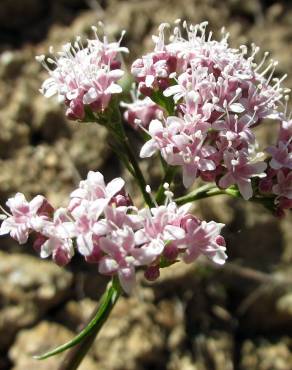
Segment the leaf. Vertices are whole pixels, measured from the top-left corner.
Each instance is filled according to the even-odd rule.
[[[78,344],[82,341],[88,336],[94,332],[98,333],[101,328],[108,317],[111,311],[118,299],[121,293],[121,290],[118,282],[114,278],[112,282],[102,297],[100,305],[97,310],[97,311],[92,319],[84,329],[74,338],[68,342],[48,352],[41,355],[35,356],[32,358],[39,360],[43,360],[55,355],[59,354]]]
[[[151,96],[151,98],[154,102],[160,106],[165,109],[170,116],[174,114],[175,105],[172,97],[165,97],[161,91],[154,91]]]

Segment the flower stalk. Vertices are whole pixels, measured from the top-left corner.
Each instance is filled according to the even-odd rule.
[[[133,151],[124,127],[118,104],[114,101],[113,107],[112,114],[109,114],[107,119],[108,123],[107,126],[115,138],[119,146],[121,146],[121,150],[123,150],[123,158],[126,157],[131,165],[133,171],[129,170],[129,171],[134,177],[139,187],[145,202],[150,208],[154,206],[153,200],[149,194],[146,190],[147,183],[141,170],[138,162],[137,157]],[[120,157],[122,161],[122,157],[120,156]]]
[[[239,190],[234,186],[230,187],[226,189],[222,189],[218,188],[215,184],[206,184],[196,189],[192,192],[181,197],[175,199],[175,201],[178,205],[182,205],[203,199],[219,195],[226,195],[230,196],[234,198],[241,198],[242,200],[242,196]],[[259,203],[271,211],[274,211],[275,206],[274,205],[274,197],[262,196],[256,196],[256,195],[248,200],[255,203]]]

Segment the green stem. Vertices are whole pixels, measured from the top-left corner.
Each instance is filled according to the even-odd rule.
[[[181,205],[201,199],[207,198],[213,196],[223,194],[225,194],[226,189],[220,189],[214,184],[206,184],[208,185],[204,185],[190,193],[176,199],[175,198],[175,202],[179,205]]]
[[[127,137],[125,136],[123,140],[124,147],[129,159],[130,163],[131,163],[134,170],[135,176],[145,201],[150,208],[155,206],[152,199],[150,195],[146,190],[147,183],[146,183],[145,179],[134,154],[130,145],[129,146],[129,141]]]
[[[93,317],[82,331],[74,338],[70,341],[42,355],[33,357],[36,359],[42,360],[61,353],[72,347],[72,350],[67,355],[61,364],[58,370],[76,370],[88,351],[101,328],[108,318],[121,293],[121,289],[118,281],[114,278],[103,295],[101,301],[93,315]]]
[[[133,169],[133,173],[131,170],[130,172],[133,176],[134,171],[134,178],[136,179],[143,196],[144,200],[149,207],[154,207],[153,201],[150,195],[146,190],[147,184],[144,177],[132,148],[130,144],[123,125],[119,109],[116,110],[111,118],[108,123],[108,127],[111,131],[115,137],[119,144],[121,144],[124,150]]]
[[[237,188],[233,186],[226,189],[222,189],[218,188],[215,184],[208,184],[203,186],[184,196],[175,199],[175,201],[178,205],[182,205],[188,203],[202,199],[212,197],[218,195],[228,195],[234,198],[242,198],[241,194]],[[261,204],[269,210],[273,212],[274,210],[274,197],[266,197],[259,195],[257,196],[253,196],[249,201]]]

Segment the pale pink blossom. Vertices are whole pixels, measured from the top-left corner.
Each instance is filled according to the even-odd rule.
[[[153,120],[149,126],[149,134],[152,138],[145,143],[140,152],[140,156],[143,158],[152,156],[158,149],[167,163],[173,166],[182,166],[183,172],[183,182],[186,187],[191,186],[198,175],[198,171],[211,171],[216,169],[216,165],[210,157],[216,152],[216,148],[203,143],[207,136],[206,132],[207,126],[198,121],[198,129],[196,132],[196,124],[191,124],[191,116],[185,116],[186,120],[176,117],[167,117],[165,124],[158,120]],[[199,130],[201,127],[204,131]]]
[[[290,171],[285,174],[285,172],[281,170],[277,172],[277,183],[273,186],[272,190],[274,194],[275,194],[279,197],[283,197],[285,198],[292,199],[292,172]]]
[[[40,250],[40,254],[41,258],[48,258],[51,254],[53,259],[58,265],[63,266],[69,263],[74,254],[73,242],[72,238],[76,236],[76,229],[73,221],[69,218],[67,210],[63,208],[55,210],[53,221],[43,220],[33,223],[33,228],[41,234],[45,239],[44,243],[39,246]]]
[[[64,101],[67,107],[66,114],[70,119],[77,119],[82,120],[85,116],[85,107],[89,107],[93,111],[102,112],[108,107],[112,94],[118,94],[122,92],[121,86],[117,83],[124,73],[120,68],[120,62],[118,59],[118,53],[123,52],[128,52],[128,49],[120,46],[120,42],[108,43],[106,36],[102,42],[97,36],[95,27],[93,27],[96,36],[96,40],[87,40],[87,46],[83,47],[82,43],[78,37],[73,44],[69,43],[65,44],[57,56],[46,58],[43,54],[36,59],[44,65],[50,76],[43,84],[41,90],[45,97],[50,97],[57,94],[60,101]]]
[[[251,178],[255,176],[265,176],[264,172],[267,167],[266,162],[261,162],[251,163],[247,152],[243,150],[235,152],[229,151],[224,152],[224,163],[226,166],[227,172],[221,178],[219,182],[219,187],[226,188],[235,184],[237,185],[242,196],[246,200],[250,199],[253,195],[253,191],[251,182]]]
[[[278,170],[282,168],[287,168],[291,170],[292,170],[292,144],[290,148],[289,143],[289,142],[286,143],[281,141],[279,142],[278,142],[277,146],[271,146],[266,149],[267,153],[269,153],[272,157],[270,164],[271,168]],[[291,143],[292,142],[292,138],[290,138]]]
[[[92,201],[99,199],[106,199],[105,205],[116,195],[123,189],[125,183],[123,179],[117,178],[111,181],[106,185],[104,179],[103,175],[99,172],[89,171],[88,175],[86,180],[82,180],[79,184],[79,188],[73,191],[70,196],[71,199],[68,207],[71,212],[74,208],[80,205],[83,199],[85,200]]]
[[[13,197],[8,199],[6,204],[9,209],[12,215],[8,217],[2,222],[0,230],[0,235],[10,234],[11,237],[19,242],[20,245],[26,243],[30,232],[32,228],[32,220],[41,217],[38,213],[44,202],[45,198],[39,195],[34,198],[29,202],[28,202],[25,197],[22,193],[18,193]]]
[[[205,255],[209,258],[214,262],[221,265],[225,263],[227,256],[225,252],[226,251],[225,242],[224,238],[220,235],[223,224],[220,224],[213,221],[208,222],[204,221],[200,222],[192,217],[189,217],[185,222],[185,227],[186,235],[183,244],[186,248],[182,258],[187,263],[193,262],[201,254]]]
[[[135,259],[132,255],[132,253],[135,248],[135,244],[134,233],[132,229],[128,227],[124,227],[123,229],[119,229],[111,233],[110,236],[100,238],[99,243],[101,249],[106,255],[102,257],[99,263],[99,273],[109,275],[117,274],[119,278],[122,287],[127,294],[131,293],[135,283],[135,265],[137,265]]]
[[[124,118],[132,127],[137,128],[140,126],[147,128],[152,120],[160,117],[163,111],[160,107],[156,104],[148,97],[142,99],[136,99],[131,103],[121,103],[122,108],[123,107],[127,109],[124,113]]]

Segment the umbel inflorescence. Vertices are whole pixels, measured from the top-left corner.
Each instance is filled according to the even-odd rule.
[[[232,49],[228,44],[228,33],[219,41],[212,40],[212,33],[206,34],[206,22],[189,28],[185,22],[184,26],[188,39],[182,37],[180,28],[176,27],[169,43],[165,42],[164,30],[167,24],[160,25],[159,37],[154,37],[155,47],[154,51],[135,61],[130,69],[138,82],[138,88],[141,93],[151,96],[159,91],[167,98],[171,98],[172,110],[167,116],[141,123],[145,127],[151,138],[141,149],[141,157],[148,157],[159,151],[169,166],[182,166],[184,186],[190,187],[198,176],[204,181],[216,181],[222,189],[236,184],[245,200],[253,197],[252,180],[253,176],[264,177],[268,166],[280,173],[274,175],[274,180],[261,187],[262,191],[274,192],[281,198],[291,199],[291,174],[287,173],[292,169],[291,139],[292,129],[290,118],[286,116],[286,105],[282,102],[283,94],[288,93],[280,86],[285,77],[273,78],[276,64],[273,60],[266,62],[267,52],[260,62],[255,63],[259,48],[253,45],[250,54],[246,46],[242,46],[238,49]],[[264,153],[259,153],[254,128],[266,118],[278,119],[280,126],[280,133],[277,145],[265,149],[273,158],[268,163],[264,161]],[[290,176],[290,189],[288,181],[285,176]]]
[[[95,39],[86,41],[85,46],[79,36],[73,44],[67,43],[57,55],[37,57],[51,75],[43,84],[41,91],[47,98],[56,94],[66,105],[66,117],[83,122],[92,121],[105,125],[112,134],[121,158],[137,182],[146,204],[138,210],[124,188],[124,179],[116,178],[106,185],[102,173],[90,171],[87,177],[71,195],[66,208],[55,209],[44,197],[38,195],[29,203],[20,192],[6,202],[8,209],[2,216],[1,234],[8,234],[22,245],[31,236],[35,248],[43,258],[51,256],[58,265],[66,265],[77,251],[87,262],[96,263],[100,274],[118,277],[123,290],[129,294],[134,287],[136,269],[144,269],[146,279],[155,280],[159,275],[159,269],[181,260],[187,263],[193,262],[199,255],[204,254],[216,263],[223,265],[226,259],[224,239],[221,234],[222,224],[202,221],[190,213],[189,206],[195,198],[187,195],[180,202],[175,200],[170,170],[182,169],[182,182],[187,189],[198,180],[212,184],[217,193],[236,194],[244,199],[260,201],[279,216],[292,207],[292,116],[287,112],[288,90],[282,87],[283,78],[274,77],[276,62],[268,59],[268,52],[261,57],[259,48],[253,45],[249,48],[243,45],[236,49],[229,47],[227,32],[220,41],[212,40],[212,33],[206,33],[206,22],[193,26],[177,22],[167,42],[169,24],[161,24],[158,36],[153,36],[154,50],[134,61],[130,72],[136,83],[131,95],[134,101],[125,98],[130,93],[124,90],[122,102],[119,80],[124,75],[129,76],[121,67],[120,52],[129,52],[121,44],[122,38],[117,42],[109,42],[106,37],[100,39],[94,26]],[[156,200],[145,180],[129,144],[125,124],[139,131],[145,139],[140,151],[140,158],[146,158],[160,152],[168,181],[161,184]],[[268,118],[279,123],[279,134],[274,144],[260,152],[255,129]]]

